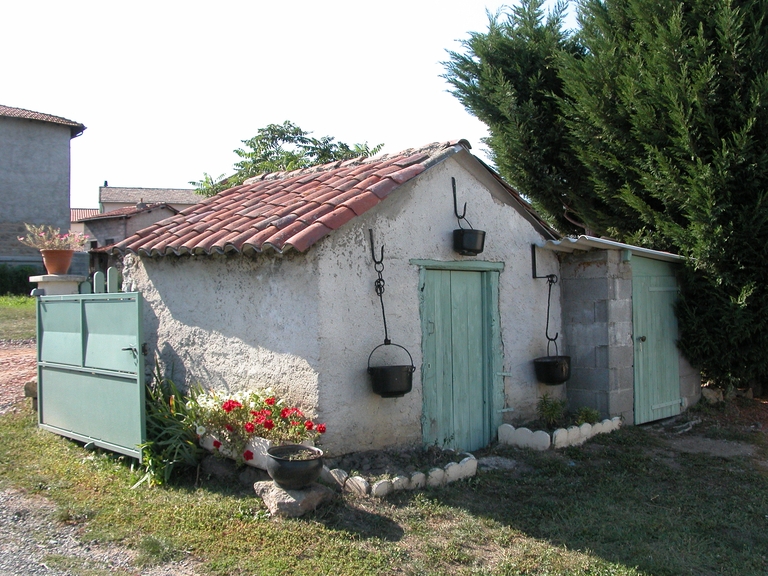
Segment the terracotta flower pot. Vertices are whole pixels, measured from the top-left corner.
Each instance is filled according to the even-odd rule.
[[[66,274],[69,269],[73,256],[75,250],[69,249],[43,249],[39,251],[41,253],[44,265],[48,274]]]

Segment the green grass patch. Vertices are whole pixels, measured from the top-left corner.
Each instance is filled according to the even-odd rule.
[[[17,296],[8,295],[4,296],[0,296],[0,340],[17,340],[30,339],[36,337],[36,311],[35,298],[27,296]]]
[[[499,447],[492,451],[519,461],[518,471],[488,472],[438,490],[399,492],[384,500],[345,496],[300,519],[268,519],[263,503],[250,491],[208,480],[195,486],[194,475],[167,486],[130,490],[142,473],[132,460],[100,452],[86,452],[78,444],[37,429],[32,412],[25,410],[0,416],[0,485],[13,485],[48,496],[58,507],[57,520],[79,524],[84,539],[119,542],[136,550],[139,564],[159,564],[191,554],[202,562],[201,570],[214,575],[266,574],[543,575],[625,576],[679,574],[722,574],[755,575],[768,573],[768,478],[750,459],[725,459],[668,452],[659,438],[640,428],[627,428],[563,452],[536,453]]]

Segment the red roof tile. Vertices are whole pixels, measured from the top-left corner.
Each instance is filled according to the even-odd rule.
[[[115,250],[150,256],[236,252],[249,254],[272,250],[279,252],[294,249],[303,252],[336,229],[380,203],[393,191],[431,166],[456,153],[469,148],[465,140],[433,144],[417,149],[370,159],[361,158],[293,171],[260,175],[189,208],[153,226],[150,234],[140,231],[116,245]],[[511,188],[507,187],[528,211],[533,211]]]

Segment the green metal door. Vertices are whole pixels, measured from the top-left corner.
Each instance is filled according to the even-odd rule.
[[[37,304],[38,334],[38,382],[39,426],[49,431],[141,459],[141,452],[137,446],[145,441],[145,413],[144,366],[142,350],[141,308],[142,300],[140,293],[105,293],[39,297]]]
[[[673,416],[679,414],[681,405],[677,341],[678,329],[674,306],[679,292],[672,263],[632,256],[633,296],[634,384],[634,407],[635,423],[639,424]]]
[[[422,297],[421,306],[423,341],[423,408],[422,427],[424,444],[434,444],[459,450],[473,450],[486,446],[499,423],[493,406],[500,389],[495,385],[498,357],[497,309],[498,271],[437,269],[424,269],[422,275]]]

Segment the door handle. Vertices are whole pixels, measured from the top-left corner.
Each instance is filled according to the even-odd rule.
[[[646,336],[642,336],[637,339],[642,343],[646,341],[647,340]]]

